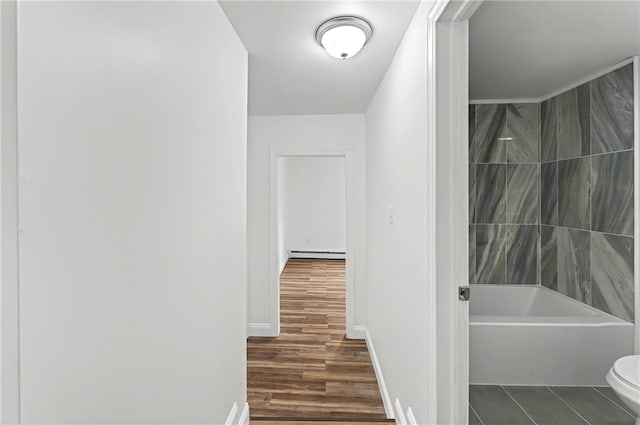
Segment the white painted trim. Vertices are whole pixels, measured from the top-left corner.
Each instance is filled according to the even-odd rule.
[[[407,420],[409,425],[418,425],[417,421],[415,417],[411,408],[410,406],[407,410]]]
[[[428,16],[428,20],[434,23],[443,17],[445,10],[449,4],[453,0],[436,0],[435,5],[431,9]],[[429,39],[428,35],[428,41],[434,41]]]
[[[277,236],[278,232],[277,213],[277,183],[278,175],[277,160],[281,157],[344,157],[345,161],[346,230],[346,334],[348,339],[355,339],[354,327],[355,323],[355,263],[355,214],[354,210],[355,202],[353,159],[353,148],[348,146],[337,146],[333,147],[303,148],[270,148],[270,191],[269,195],[270,203],[270,251],[269,255],[270,267],[270,316],[271,336],[278,336],[280,332],[280,300],[278,264],[278,245]]]
[[[580,86],[588,82],[598,78],[611,72],[621,68],[633,62],[633,58],[629,58],[617,64],[611,66],[589,76],[576,81],[570,84],[552,92],[547,94],[540,97],[539,101],[542,102],[552,98],[567,91]]]
[[[437,372],[438,368],[437,347],[438,328],[440,325],[437,320],[437,245],[436,241],[437,215],[436,205],[437,193],[436,177],[437,165],[436,151],[437,141],[437,89],[436,56],[436,43],[437,21],[443,12],[449,0],[438,0],[437,4],[431,9],[427,23],[427,50],[428,54],[427,73],[427,101],[426,180],[426,226],[427,232],[425,236],[426,242],[426,259],[425,263],[427,318],[425,325],[427,340],[433,342],[427,346],[427,358],[425,359],[427,367],[426,386],[429,397],[426,401],[426,423],[433,424],[438,424],[438,387]]]
[[[290,257],[288,256],[283,258],[282,257],[280,264],[279,263],[279,268],[278,275],[280,276],[284,270],[288,261]]]
[[[366,326],[360,325],[355,325],[354,328],[353,339],[367,340],[366,339],[366,334],[367,330]]]
[[[1,173],[0,182],[0,233],[1,237],[0,252],[0,325],[0,423],[20,424],[20,414],[20,332],[19,273],[19,241],[18,230],[19,226],[18,156],[17,65],[17,0],[2,0],[0,4],[0,166]]]
[[[238,421],[238,425],[249,425],[250,413],[250,411],[249,404],[245,402],[244,406],[239,419]]]
[[[267,323],[249,323],[248,328],[248,337],[268,337],[272,336],[271,324]]]
[[[453,244],[452,252],[457,252],[461,249],[467,254],[463,256],[465,263],[461,268],[453,264],[454,268],[464,271],[453,281],[452,300],[454,323],[457,328],[454,334],[458,337],[453,339],[453,348],[455,355],[454,369],[453,373],[455,385],[453,391],[456,395],[454,400],[456,404],[454,419],[454,423],[467,424],[469,420],[468,414],[469,394],[469,302],[462,302],[457,298],[458,286],[469,283],[468,256],[469,250],[468,225],[469,221],[468,200],[468,133],[468,83],[469,75],[468,71],[469,45],[469,16],[466,20],[457,22],[457,28],[452,36],[452,50],[457,51],[464,54],[458,57],[452,52],[452,66],[455,73],[451,82],[452,88],[452,110],[453,116],[451,132],[452,136],[451,141],[459,141],[454,143],[453,158],[463,157],[463,161],[454,162],[454,166],[461,166],[464,170],[462,174],[463,182],[455,181],[452,187],[462,188],[461,199],[456,202],[458,206],[463,205],[464,212],[457,215],[452,224],[460,233],[454,232],[453,236],[457,238],[457,245]],[[465,81],[463,92],[458,89],[460,80]],[[412,412],[408,410],[409,421],[415,423]],[[460,125],[458,120],[460,116],[464,116],[464,125]],[[454,179],[460,179],[460,173],[454,173]]]
[[[517,98],[515,99],[487,99],[469,100],[469,104],[477,105],[492,104],[519,104],[536,103],[534,104],[540,103],[540,98]]]
[[[398,398],[397,397],[394,404],[395,406],[395,416],[396,424],[399,425],[407,425],[407,421],[401,404]]]
[[[640,56],[633,57],[634,71],[634,278],[635,284],[634,288],[635,298],[635,353],[640,355]]]
[[[234,425],[234,421],[237,414],[238,409],[238,405],[234,401],[234,403],[225,421],[225,425]]]
[[[278,251],[277,198],[278,159],[278,155],[272,150],[270,153],[270,187],[269,198],[270,208],[269,257],[270,288],[269,295],[270,317],[270,336],[275,337],[280,334],[280,302],[279,279],[280,277],[278,259]]]
[[[438,398],[437,418],[429,423],[468,424],[468,303],[457,301],[457,287],[468,280],[468,63],[468,20],[481,4],[478,0],[471,8],[467,2],[449,1],[443,15],[433,17],[428,34],[428,50],[432,52],[428,78],[429,87],[428,144],[429,148],[428,169],[429,180],[438,182],[436,186],[430,185],[429,204],[435,205],[429,212],[428,242],[429,256],[435,262],[428,265],[435,270],[435,277],[430,276],[428,287],[435,289],[435,296],[429,302],[429,308],[436,311],[437,328],[435,333],[438,378],[435,392]]]
[[[457,12],[451,20],[456,22],[460,22],[469,21],[483,3],[483,0],[464,0],[462,5],[457,7]]]
[[[388,419],[394,419],[394,410],[384,378],[380,363],[377,357],[373,342],[369,333],[365,326],[364,328],[365,339],[376,377],[378,384],[386,415]]]

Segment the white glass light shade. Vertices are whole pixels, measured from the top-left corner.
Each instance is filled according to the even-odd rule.
[[[323,34],[321,41],[321,44],[330,55],[336,58],[343,59],[349,58],[357,54],[362,48],[367,40],[366,39],[366,35],[363,30],[357,27],[345,25],[332,28]]]
[[[339,59],[345,59],[350,58],[356,55],[368,41],[372,34],[372,27],[365,21],[356,17],[337,17],[323,23],[316,31],[316,41],[332,56]]]

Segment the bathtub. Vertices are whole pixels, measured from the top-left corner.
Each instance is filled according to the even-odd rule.
[[[471,290],[469,342],[470,380],[472,384],[592,386],[607,385],[605,377],[615,360],[633,352],[634,325],[541,286],[517,285],[473,285]]]

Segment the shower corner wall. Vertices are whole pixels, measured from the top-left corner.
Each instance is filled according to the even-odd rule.
[[[469,106],[469,195],[470,284],[539,284],[628,321],[634,318],[633,241],[633,65],[629,64],[540,103],[520,104],[481,104]]]

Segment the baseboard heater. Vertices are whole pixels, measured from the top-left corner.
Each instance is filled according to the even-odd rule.
[[[289,258],[297,258],[302,259],[306,258],[311,259],[346,259],[346,253],[338,251],[321,251],[299,250],[289,250]]]

